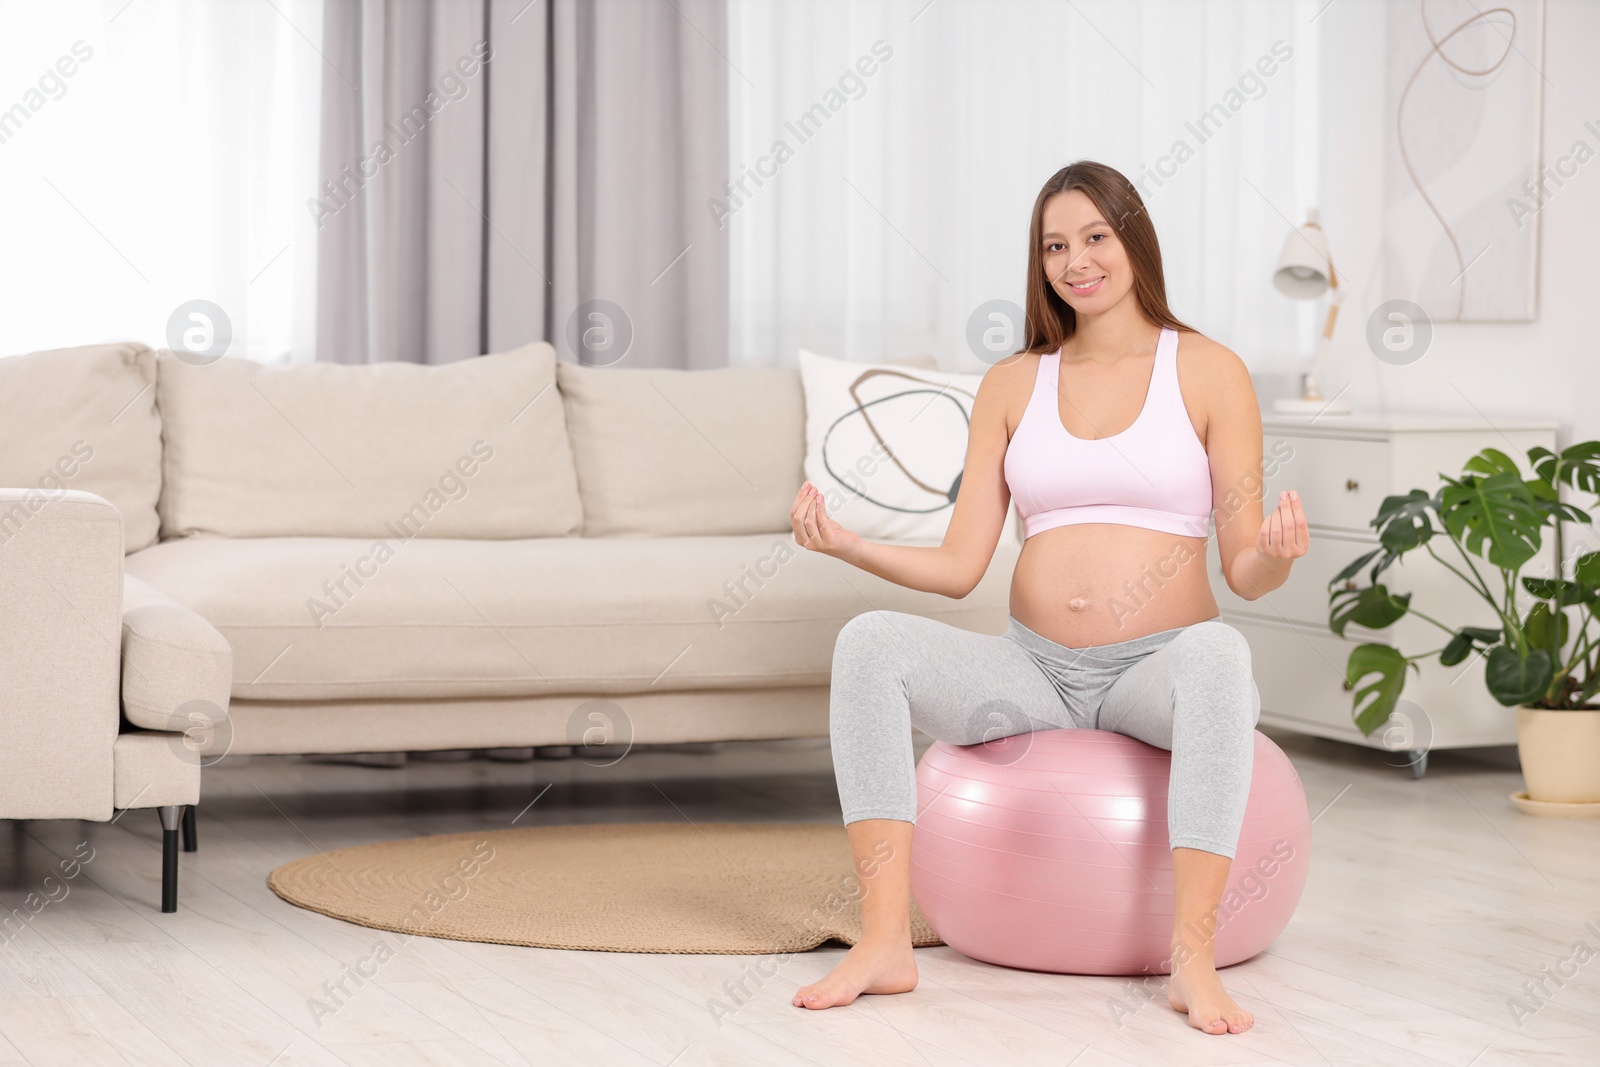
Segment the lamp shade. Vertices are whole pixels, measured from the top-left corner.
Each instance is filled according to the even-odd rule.
[[[1287,296],[1297,299],[1314,299],[1322,295],[1329,287],[1331,269],[1329,261],[1326,236],[1313,215],[1311,219],[1286,237],[1273,278],[1274,286]]]

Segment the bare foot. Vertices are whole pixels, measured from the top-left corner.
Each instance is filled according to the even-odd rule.
[[[918,977],[912,948],[908,937],[872,941],[864,940],[849,949],[842,961],[824,978],[797,991],[792,1001],[795,1006],[817,1009],[850,1004],[861,994],[890,994],[908,992],[916,988]]]
[[[1208,1034],[1241,1033],[1253,1026],[1254,1018],[1252,1013],[1239,1007],[1223,987],[1215,969],[1198,959],[1180,967],[1176,965],[1169,986],[1169,1004],[1175,1011],[1187,1013],[1190,1025]]]

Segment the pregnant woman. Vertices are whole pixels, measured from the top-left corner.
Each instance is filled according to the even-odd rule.
[[[816,487],[803,485],[790,515],[798,544],[904,586],[961,599],[985,575],[1015,497],[1026,534],[1010,587],[1010,621],[1004,635],[985,635],[905,612],[869,611],[846,623],[833,655],[830,704],[832,752],[843,813],[862,889],[863,938],[825,978],[796,992],[794,1005],[815,1009],[851,1003],[858,995],[909,992],[918,979],[910,938],[909,863],[917,805],[911,725],[940,740],[967,746],[1038,729],[1085,728],[1119,732],[1172,752],[1168,815],[1176,891],[1169,1004],[1206,1034],[1241,1033],[1255,1021],[1222,988],[1210,936],[1233,857],[1249,792],[1259,700],[1245,637],[1220,618],[1204,559],[1213,515],[1222,570],[1231,591],[1252,600],[1280,586],[1309,541],[1297,492],[1281,493],[1263,520],[1261,419],[1250,377],[1238,355],[1181,324],[1168,309],[1157,238],[1135,187],[1115,169],[1082,160],[1057,172],[1040,191],[1031,214],[1025,348],[985,373],[973,404],[963,476],[946,535],[938,548],[867,542],[829,517]]]

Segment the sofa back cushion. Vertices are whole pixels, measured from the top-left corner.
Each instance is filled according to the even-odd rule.
[[[156,359],[145,344],[121,343],[52,350],[0,359],[0,486],[53,492],[68,488],[97,494],[112,503],[122,515],[125,552],[138,551],[155,542],[158,534],[157,503],[161,488],[161,428],[156,405]]]
[[[789,513],[804,477],[805,409],[798,368],[734,368],[694,370],[586,366],[564,361],[557,364],[557,384],[563,398],[582,498],[584,537],[728,535],[791,531]],[[894,362],[932,368],[933,358],[921,356]]]
[[[788,514],[803,474],[803,403],[798,372],[779,368],[731,368],[707,370],[595,367],[560,361],[556,379],[563,398],[583,502],[585,537],[732,535],[790,530]]]
[[[583,522],[560,396],[554,386],[555,352],[541,341],[509,352],[434,366],[395,362],[359,365],[320,363],[265,365],[230,357],[198,365],[163,350],[158,358],[157,392],[163,425],[165,479],[160,502],[161,536],[340,536],[408,540],[414,536],[498,539],[573,535]]]

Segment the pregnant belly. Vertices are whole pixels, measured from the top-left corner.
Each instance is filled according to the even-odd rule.
[[[1077,648],[1114,643],[1213,618],[1219,613],[1206,569],[1207,539],[1114,524],[1076,524],[1049,529],[1026,540],[1018,560],[1010,591],[1010,613],[1023,625],[1060,645]]]

